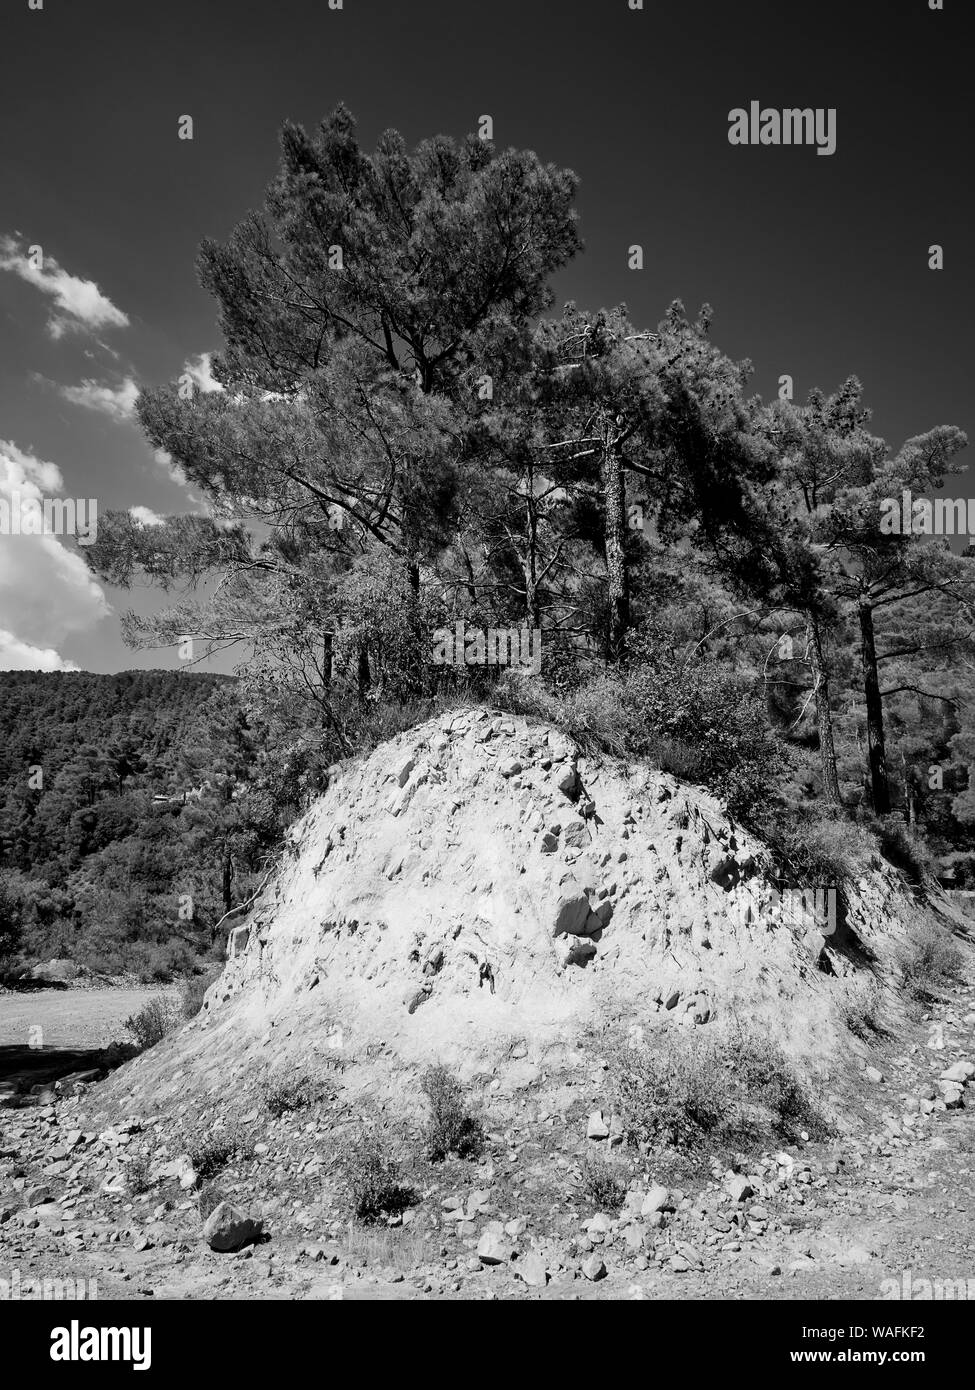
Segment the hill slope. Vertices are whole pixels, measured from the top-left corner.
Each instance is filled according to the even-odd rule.
[[[167,1094],[211,1093],[270,1068],[309,1065],[342,1049],[346,1084],[396,1088],[418,1062],[441,1060],[466,1077],[496,1075],[504,1088],[578,1065],[580,1040],[594,1028],[749,1027],[817,1069],[858,1052],[845,1023],[857,999],[880,978],[918,913],[879,861],[840,902],[833,923],[779,893],[767,851],[728,819],[715,799],[649,767],[586,758],[555,729],[479,710],[464,710],[433,720],[337,771],[329,790],[291,831],[289,849],[275,877],[231,935],[231,958],[195,1023],[122,1072],[109,1085],[163,1103]]]

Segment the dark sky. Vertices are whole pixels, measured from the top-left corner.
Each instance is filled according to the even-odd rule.
[[[636,323],[653,327],[673,297],[715,308],[713,338],[728,353],[753,359],[756,390],[770,397],[782,372],[793,375],[798,398],[816,384],[831,389],[854,371],[864,382],[876,430],[895,444],[940,422],[972,430],[973,193],[972,0],[946,0],[942,13],[917,0],[651,0],[640,13],[617,0],[351,0],[334,12],[325,0],[54,0],[31,12],[27,0],[2,0],[0,118],[0,477],[0,494],[18,484],[50,489],[54,463],[65,497],[96,497],[100,509],[141,506],[157,513],[199,509],[199,502],[157,461],[130,418],[135,384],[166,381],[219,345],[212,303],[196,285],[193,262],[201,236],[225,237],[244,212],[258,205],[276,164],[277,128],[286,116],[311,126],[341,99],[356,113],[365,146],[392,125],[412,142],[440,131],[461,137],[490,112],[498,145],[525,146],[578,172],[584,253],[557,281],[557,296],[592,308],[625,300]],[[100,591],[87,580],[68,541],[0,536],[0,666],[74,664],[98,671],[177,663],[166,654],[134,654],[120,643],[117,611],[153,600]],[[838,151],[826,158],[811,148],[736,148],[728,143],[728,112],[755,100],[768,107],[836,107]],[[30,244],[44,247],[44,276],[23,273]],[[630,243],[645,247],[644,271],[626,268]],[[928,246],[944,245],[945,270],[928,270]],[[194,117],[194,141],[177,139],[178,118]]]

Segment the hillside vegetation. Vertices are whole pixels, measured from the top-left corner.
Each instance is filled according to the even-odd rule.
[[[8,962],[66,956],[96,971],[160,980],[194,969],[214,954],[216,921],[247,891],[277,833],[275,811],[253,783],[260,766],[259,730],[240,707],[234,680],[192,673],[151,671],[101,675],[86,673],[5,673],[0,679],[0,725],[6,731],[0,759],[0,944]]]

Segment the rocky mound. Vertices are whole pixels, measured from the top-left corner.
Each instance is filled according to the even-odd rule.
[[[849,1038],[842,1022],[863,964],[895,941],[908,908],[890,871],[877,868],[830,914],[812,893],[781,894],[767,850],[735,824],[713,797],[646,766],[585,757],[559,730],[481,709],[467,709],[442,716],[339,768],[326,794],[294,828],[279,872],[230,937],[229,961],[191,1032],[143,1060],[155,1073],[179,1060],[192,1070],[175,1074],[176,1085],[205,1071],[212,1087],[230,1071],[341,1049],[348,1056],[443,1061],[469,1076],[507,1059],[529,1074],[572,1066],[583,1033],[610,1025],[705,1027],[722,1020],[768,1030],[791,1054],[824,1059]]]

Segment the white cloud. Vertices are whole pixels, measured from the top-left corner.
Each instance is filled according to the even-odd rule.
[[[28,494],[40,498],[43,492],[50,494],[61,491],[64,485],[62,475],[57,465],[40,459],[20,449],[11,441],[0,441],[0,494],[9,497],[12,489],[17,488],[23,494]]]
[[[129,513],[141,528],[161,526],[165,524],[165,520],[149,508],[141,505],[129,507]]]
[[[105,594],[90,572],[84,560],[47,529],[42,533],[3,536],[0,546],[0,629],[13,633],[24,648],[41,652],[62,642],[70,634],[87,631],[110,612]],[[64,483],[57,465],[37,458],[11,442],[0,440],[0,496],[6,500],[10,512],[32,499],[40,503],[63,492]]]
[[[107,414],[113,419],[124,422],[134,418],[135,406],[140,388],[133,378],[127,376],[119,387],[114,387],[85,378],[78,386],[64,386],[60,388],[61,394],[74,404]]]
[[[183,374],[189,376],[198,390],[204,393],[209,393],[224,390],[222,386],[214,377],[212,371],[212,353],[204,352],[197,356],[189,359],[184,363]]]
[[[181,486],[185,485],[187,481],[184,471],[175,462],[172,457],[167,451],[160,449],[154,449],[153,454],[154,462],[166,472],[171,480]]]
[[[76,663],[64,660],[54,648],[40,648],[24,642],[7,630],[0,628],[0,671],[76,671],[80,669]]]
[[[0,269],[10,271],[53,299],[58,312],[52,313],[48,323],[48,331],[53,338],[60,339],[69,330],[128,326],[130,319],[105,296],[94,282],[70,274],[51,256],[41,254],[39,266],[16,240],[9,236],[0,237]]]

